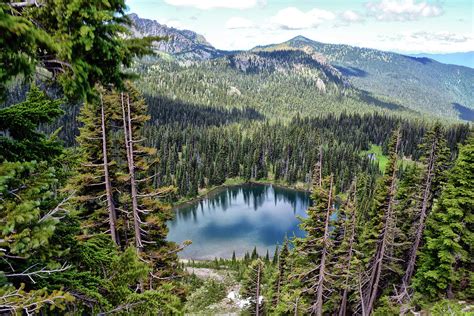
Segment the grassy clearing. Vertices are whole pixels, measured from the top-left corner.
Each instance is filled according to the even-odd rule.
[[[371,144],[369,150],[361,152],[361,156],[368,156],[372,155],[374,163],[377,163],[381,172],[383,172],[389,160],[388,156],[385,156],[382,151],[382,147],[377,145]]]

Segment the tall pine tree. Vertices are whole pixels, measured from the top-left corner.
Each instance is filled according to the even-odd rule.
[[[427,296],[432,299],[461,297],[473,297],[473,267],[472,262],[474,242],[473,238],[474,182],[474,136],[471,135],[464,146],[460,148],[459,155],[454,166],[449,173],[447,182],[438,201],[435,205],[433,210],[428,216],[424,233],[425,243],[420,254],[419,265],[413,282],[416,292]]]

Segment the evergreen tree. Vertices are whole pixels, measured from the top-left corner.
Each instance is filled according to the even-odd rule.
[[[3,259],[0,264],[0,289],[1,313],[35,313],[49,303],[51,308],[65,309],[64,303],[70,302],[74,299],[70,294],[59,289],[51,291],[34,285],[37,280],[53,273],[59,273],[70,268],[60,257],[62,252],[61,245],[50,243],[56,228],[67,211],[64,209],[67,199],[59,200],[57,189],[58,180],[55,169],[48,166],[46,162],[36,162],[5,162],[0,165],[0,227],[0,255]]]
[[[454,166],[449,173],[447,182],[443,189],[439,200],[435,205],[432,211],[428,216],[424,233],[425,243],[421,250],[419,262],[413,283],[416,291],[432,299],[443,297],[451,298],[456,297],[472,297],[473,291],[472,279],[473,229],[474,189],[474,137],[471,135],[466,144],[460,148],[459,155]]]
[[[409,255],[404,275],[403,276],[398,299],[400,303],[409,296],[408,287],[411,283],[411,279],[415,271],[415,265],[418,253],[422,240],[425,223],[428,213],[431,208],[433,200],[438,197],[439,192],[444,179],[444,172],[447,168],[448,154],[449,154],[444,137],[442,128],[440,124],[436,124],[431,131],[426,134],[422,149],[424,153],[421,161],[426,165],[423,173],[422,182],[415,187],[421,192],[416,196],[408,199],[415,202],[415,217],[417,221],[415,224],[416,230],[409,239],[414,241],[409,250]]]
[[[336,293],[332,303],[334,310],[338,310],[340,316],[346,315],[351,310],[349,302],[350,298],[357,292],[357,272],[360,267],[359,259],[357,257],[357,238],[356,234],[357,224],[357,184],[356,179],[348,194],[347,200],[340,209],[338,215],[338,221],[342,223],[340,225],[341,233],[337,241],[337,247],[335,251],[335,257],[337,261],[333,272],[337,279],[333,289]]]
[[[260,259],[255,259],[249,266],[242,282],[241,294],[243,298],[248,298],[250,303],[247,308],[248,312],[252,315],[263,315],[264,311],[264,303],[262,295],[263,291],[262,290],[263,278],[264,262]]]
[[[112,236],[112,240],[122,248],[135,247],[141,259],[149,264],[150,270],[146,284],[141,284],[140,289],[154,289],[163,283],[170,282],[180,277],[181,270],[178,265],[177,253],[181,248],[166,240],[168,230],[165,222],[171,218],[170,209],[161,201],[173,188],[154,189],[153,184],[154,175],[152,166],[157,162],[156,150],[139,144],[143,141],[142,130],[149,117],[141,113],[146,113],[146,104],[139,94],[131,85],[127,84],[127,91],[123,93],[97,88],[100,98],[95,102],[86,103],[81,114],[83,125],[78,141],[82,155],[82,162],[79,173],[71,180],[69,187],[77,192],[76,201],[83,218],[83,227],[86,237],[107,233]],[[111,206],[117,211],[115,224],[111,226]],[[116,227],[116,238],[113,237],[112,227]]]
[[[254,246],[254,250],[253,248],[250,258],[252,261],[258,259],[259,257],[259,255],[257,251],[256,246]]]
[[[81,209],[81,215],[84,220],[82,226],[86,236],[102,233],[108,231],[115,243],[119,244],[117,233],[116,194],[112,194],[112,190],[117,187],[117,166],[110,153],[112,145],[111,134],[111,118],[113,114],[113,110],[111,106],[103,101],[103,95],[107,92],[103,89],[98,87],[99,99],[94,102],[86,102],[81,111],[79,119],[83,126],[79,129],[80,133],[77,138],[81,162],[78,166],[76,175],[70,179],[68,191],[75,192],[75,200]]]
[[[275,250],[272,260],[272,264],[275,265],[278,263],[279,253],[279,247],[278,244],[275,248]]]
[[[319,316],[323,315],[325,305],[324,298],[328,296],[327,290],[332,287],[328,284],[330,281],[329,267],[333,253],[334,244],[331,229],[331,215],[333,214],[335,189],[333,183],[333,176],[327,177],[319,182],[316,175],[311,198],[314,204],[307,211],[308,217],[301,222],[301,228],[305,230],[307,234],[304,238],[295,240],[295,251],[299,254],[304,254],[297,257],[297,264],[302,271],[298,276],[301,283],[302,289],[309,304],[309,312]]]
[[[278,254],[276,253],[275,255],[277,259],[278,267],[277,272],[276,270],[277,275],[275,279],[275,282],[273,286],[273,291],[272,306],[276,308],[280,303],[280,298],[282,290],[285,285],[287,281],[289,266],[288,268],[289,250],[288,245],[288,241],[285,237],[281,252]]]
[[[39,66],[53,75],[55,82],[60,84],[67,95],[81,98],[85,97],[94,98],[94,88],[96,84],[123,86],[124,80],[130,76],[122,71],[122,66],[130,66],[134,57],[152,53],[150,43],[158,38],[132,39],[120,35],[129,33],[126,25],[131,23],[125,14],[126,5],[124,0],[100,0],[86,3],[82,0],[47,0],[36,6],[34,1],[17,2],[13,1],[0,3],[0,43],[3,49],[0,53],[0,86],[1,97],[6,90],[4,85],[13,78],[22,74],[28,78],[34,74],[35,66]]]
[[[264,259],[265,264],[268,264],[270,262],[269,253],[268,248],[265,256]]]
[[[393,254],[394,240],[396,233],[396,221],[394,209],[394,202],[395,198],[397,181],[398,161],[399,150],[401,138],[399,129],[393,133],[389,146],[389,151],[390,159],[386,167],[384,176],[378,182],[372,207],[369,214],[369,220],[366,224],[360,240],[363,252],[366,258],[367,272],[364,291],[362,299],[361,306],[363,313],[370,315],[373,311],[376,300],[379,296],[380,288],[385,287],[381,283],[383,278],[382,271],[395,270],[392,266],[394,263]]]
[[[29,76],[33,74],[35,70],[36,55],[38,50],[43,49],[47,51],[55,50],[56,46],[48,34],[42,29],[37,27],[33,22],[21,15],[16,15],[11,7],[3,1],[0,5],[0,45],[2,49],[0,52],[0,100],[3,100],[7,91],[7,83],[19,75],[22,74]]]
[[[66,245],[60,242],[52,242],[62,219],[68,216],[67,207],[69,198],[59,192],[67,173],[67,164],[61,164],[63,149],[60,143],[38,131],[39,124],[49,122],[63,112],[59,107],[60,101],[52,101],[36,87],[32,87],[25,102],[0,110],[0,127],[4,135],[0,139],[1,154],[0,173],[0,255],[3,259],[0,264],[0,297],[2,313],[35,313],[48,305],[51,309],[58,308],[63,310],[73,299],[72,295],[61,288],[51,289],[37,285],[39,280],[51,274],[62,273],[70,268],[62,257],[68,250]]]
[[[60,107],[62,100],[52,100],[43,92],[33,85],[30,89],[24,102],[10,106],[0,110],[0,161],[6,160],[11,161],[48,161],[62,153],[63,148],[54,135],[50,138],[37,130],[39,125],[52,122],[64,113]]]

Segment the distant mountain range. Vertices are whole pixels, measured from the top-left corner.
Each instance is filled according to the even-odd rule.
[[[415,57],[420,57],[429,58],[437,61],[442,63],[456,65],[464,66],[474,68],[474,50],[469,52],[450,53],[444,54],[410,54],[410,56]]]
[[[155,43],[156,50],[168,54],[171,58],[196,62],[213,59],[227,59],[233,67],[248,73],[274,70],[278,71],[291,65],[292,70],[302,66],[315,69],[325,84],[332,82],[341,87],[352,86],[358,89],[394,102],[412,110],[441,117],[457,117],[464,120],[474,121],[474,69],[461,66],[443,64],[431,58],[410,56],[389,52],[338,44],[327,44],[311,40],[302,36],[298,36],[284,43],[256,47],[248,51],[229,52],[216,49],[202,36],[192,31],[175,29],[151,20],[139,18],[135,13],[130,16],[134,24],[133,33],[136,37],[151,36],[166,36],[170,38],[168,41]]]

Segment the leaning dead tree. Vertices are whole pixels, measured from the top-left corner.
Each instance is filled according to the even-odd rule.
[[[389,250],[393,245],[393,239],[396,229],[395,224],[394,203],[396,192],[396,184],[398,167],[397,158],[401,140],[400,129],[396,133],[396,138],[393,150],[390,165],[389,164],[391,172],[389,180],[389,186],[387,196],[383,197],[384,199],[381,210],[384,212],[382,220],[382,228],[378,237],[376,251],[373,257],[369,268],[370,274],[366,286],[366,290],[364,294],[364,299],[366,306],[363,308],[368,316],[373,312],[374,305],[378,295],[382,271],[385,269],[388,262],[394,259],[389,257]]]
[[[264,263],[259,259],[257,259],[252,262],[247,271],[244,280],[242,281],[242,285],[241,292],[242,296],[248,299],[249,303],[247,307],[247,312],[253,315],[259,316],[264,314],[263,302],[261,285],[262,285]]]
[[[410,298],[409,287],[413,274],[414,274],[417,255],[423,236],[427,216],[433,200],[433,182],[436,175],[436,170],[440,157],[440,153],[443,149],[442,137],[439,129],[435,129],[434,134],[428,156],[426,169],[424,177],[424,181],[422,187],[423,193],[421,202],[421,206],[418,213],[419,218],[416,224],[416,230],[413,243],[410,250],[409,257],[405,271],[399,291],[396,296],[397,301],[401,303]]]
[[[356,237],[356,233],[357,193],[357,179],[355,179],[351,187],[347,201],[345,206],[350,212],[350,218],[345,219],[347,223],[344,229],[344,239],[348,238],[347,252],[345,257],[342,269],[345,276],[343,284],[343,289],[341,301],[339,309],[339,316],[345,316],[347,311],[348,298],[349,294],[350,286],[350,278],[355,276],[351,274],[352,266],[352,262],[355,252]]]
[[[330,237],[330,219],[332,214],[333,208],[333,203],[332,198],[333,192],[333,174],[330,177],[330,184],[328,196],[328,200],[325,219],[324,228],[324,233],[322,241],[321,260],[319,266],[318,278],[316,286],[316,297],[314,302],[311,308],[311,313],[319,316],[323,316],[323,305],[324,299],[323,295],[324,289],[324,283],[328,274],[327,267],[327,261],[329,253],[329,249],[332,245],[332,241]]]

